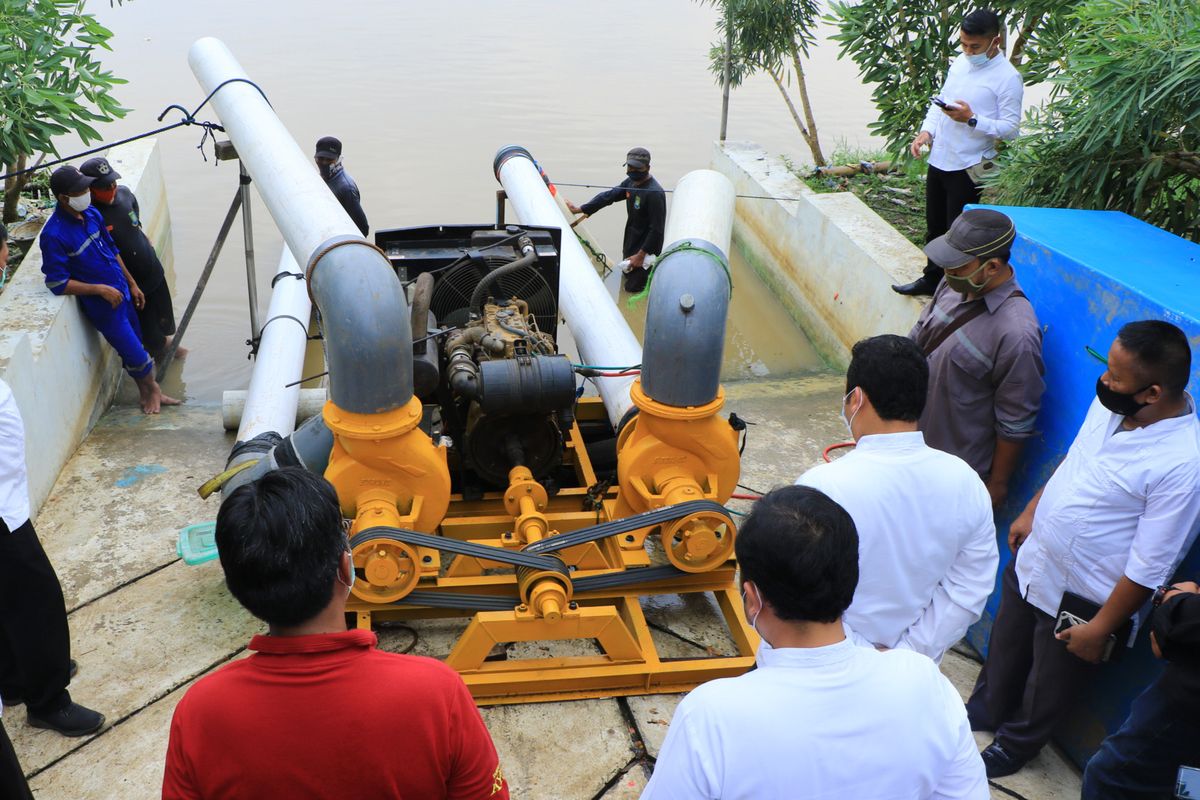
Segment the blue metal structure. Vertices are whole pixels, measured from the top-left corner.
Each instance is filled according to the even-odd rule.
[[[1029,443],[1007,500],[997,514],[1002,572],[1011,558],[1007,545],[1008,526],[1051,474],[1068,449],[1094,396],[1095,382],[1105,365],[1086,348],[1105,356],[1120,327],[1130,321],[1161,318],[1177,325],[1189,336],[1194,352],[1200,343],[1200,246],[1119,212],[990,206],[1012,217],[1018,232],[1011,260],[1019,282],[1030,299],[1042,324],[1047,386],[1038,423],[1039,435]],[[1077,764],[1084,765],[1107,734],[1116,730],[1126,716],[1132,700],[1161,672],[1161,665],[1153,658],[1144,631],[1127,657],[1107,669],[1058,733],[1057,741]],[[999,598],[999,580],[982,618],[967,636],[974,648],[984,653]],[[1192,580],[1200,574],[1200,545],[1193,545],[1176,574]],[[1193,356],[1190,390],[1195,397],[1200,360]]]

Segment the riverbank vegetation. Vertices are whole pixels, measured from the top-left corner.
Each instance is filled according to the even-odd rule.
[[[1121,210],[1184,237],[1200,242],[1200,4],[1193,0],[1087,0],[1072,15],[1074,35],[1065,42],[1061,55],[1064,68],[1053,78],[1054,88],[1048,103],[1028,116],[1019,139],[1001,156],[1002,169],[991,190],[1000,203]]]
[[[784,156],[788,168],[810,188],[819,193],[851,191],[895,229],[920,248],[925,244],[925,183],[923,162],[908,161],[899,163],[896,168],[888,172],[864,170],[849,175],[823,174],[808,167],[798,166]],[[851,147],[843,143],[833,151],[829,161],[835,168],[842,165],[878,164],[889,159],[884,150],[864,150]]]
[[[728,61],[729,88],[740,86],[749,75],[761,73],[769,76],[777,88],[802,138],[808,147],[814,164],[821,166],[827,163],[821,147],[817,125],[811,105],[803,63],[817,39],[817,27],[821,13],[821,4],[816,0],[699,0],[703,4],[711,4],[719,10],[717,28],[720,38],[710,47],[710,68],[719,84],[723,85]],[[800,107],[792,95],[793,82]]]
[[[69,134],[77,135],[84,145],[102,140],[94,125],[125,116],[126,110],[111,96],[113,87],[126,82],[103,68],[98,57],[100,50],[110,50],[111,31],[100,24],[92,14],[84,13],[84,0],[0,0],[0,155],[0,169],[6,175],[37,167],[47,158],[59,155],[52,138]],[[2,221],[9,226],[24,219],[19,210],[23,205],[27,214],[43,203],[41,188],[47,186],[47,170],[37,170],[4,178]],[[0,276],[0,287],[19,263],[26,247],[15,234],[10,244],[10,269]]]

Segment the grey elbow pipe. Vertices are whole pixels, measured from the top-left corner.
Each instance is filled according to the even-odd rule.
[[[273,470],[288,466],[300,466],[318,475],[323,475],[327,467],[333,444],[333,435],[320,414],[307,420],[291,434],[284,438],[261,457],[254,465],[234,475],[222,488],[222,498],[228,497],[237,488],[253,481]],[[229,466],[243,459],[236,455],[230,459]],[[277,438],[277,434],[268,434]]]
[[[677,407],[705,405],[716,398],[719,390],[727,314],[731,291],[727,257],[717,246],[704,240],[692,238],[673,243],[663,250],[668,255],[658,261],[654,270],[647,309],[641,373],[642,388],[647,396],[658,402]]]
[[[357,413],[380,413],[403,407],[413,396],[413,363],[411,326],[405,293],[387,258],[367,242],[352,236],[338,236],[322,244],[309,259],[308,274],[310,292],[320,312],[329,377],[330,400],[342,410]]]

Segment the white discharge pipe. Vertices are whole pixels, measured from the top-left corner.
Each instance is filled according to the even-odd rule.
[[[237,81],[226,85],[212,97],[211,102],[262,198],[292,252],[306,261],[318,247],[336,236],[361,237],[360,232],[319,175],[313,162],[305,155],[257,89],[248,83]],[[232,79],[248,80],[247,74],[224,43],[211,36],[196,41],[189,50],[189,65],[204,91],[208,93]]]
[[[562,231],[559,297],[561,314],[575,339],[581,360],[585,363],[609,367],[626,367],[642,363],[642,348],[557,205],[531,156],[525,150],[514,148],[509,152],[501,151],[497,176],[520,221],[526,225],[556,227]],[[609,420],[615,427],[633,406],[629,394],[634,377],[596,379]]]
[[[731,182],[721,173],[707,168],[687,173],[678,183],[673,194],[671,211],[665,226],[664,247],[685,239],[698,238],[717,246],[728,258],[729,254],[734,213],[735,191]]]
[[[224,430],[235,431],[239,429],[243,416],[248,394],[246,390],[225,390],[222,395],[221,411]],[[297,426],[312,417],[321,415],[327,398],[327,389],[321,388],[301,388],[294,421]]]
[[[237,437],[238,441],[247,441],[257,435],[272,431],[286,437],[294,430],[300,393],[300,382],[308,342],[307,338],[311,312],[311,304],[305,279],[292,277],[302,272],[291,252],[285,245],[281,256],[250,382],[247,391]]]

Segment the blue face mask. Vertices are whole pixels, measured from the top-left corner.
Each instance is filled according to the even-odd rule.
[[[998,42],[998,36],[990,42],[983,52],[976,54],[969,54],[965,56],[972,68],[979,68],[987,64],[993,58],[987,54],[993,45]]]

